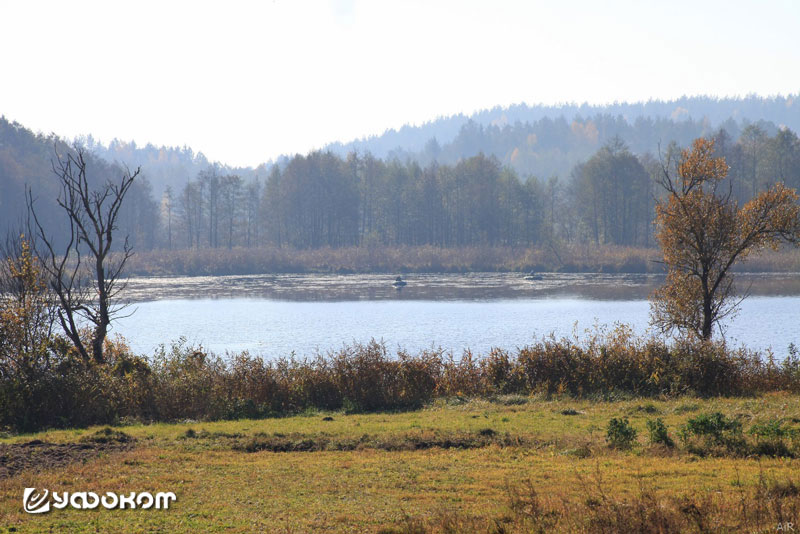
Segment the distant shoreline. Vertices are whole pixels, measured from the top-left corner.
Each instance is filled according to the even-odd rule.
[[[664,274],[659,249],[610,246],[569,245],[561,247],[537,248],[486,247],[442,248],[428,246],[321,248],[317,249],[265,248],[233,248],[168,250],[137,252],[126,267],[129,276],[188,276],[278,274],[363,274],[496,272]],[[737,272],[791,273],[800,271],[800,250],[788,249],[780,251],[766,251],[738,266]]]

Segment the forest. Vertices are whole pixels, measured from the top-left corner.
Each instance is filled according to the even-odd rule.
[[[663,171],[661,164],[674,157],[680,145],[674,142],[663,146],[661,154],[635,154],[621,137],[614,135],[585,160],[575,165],[568,176],[522,176],[498,160],[481,152],[450,165],[434,161],[424,166],[414,160],[378,159],[369,154],[350,153],[345,159],[326,151],[292,157],[283,169],[275,165],[264,179],[245,181],[236,174],[223,174],[212,168],[200,172],[179,191],[166,190],[162,205],[164,229],[153,233],[166,238],[166,248],[201,248],[277,246],[303,249],[325,247],[428,245],[440,247],[488,246],[532,247],[558,242],[649,247],[654,245],[652,224],[657,191],[656,180]],[[723,128],[711,134],[719,154],[729,162],[728,187],[741,205],[770,184],[780,182],[794,188],[800,184],[800,141],[790,129],[777,129],[772,136],[760,125],[750,124],[735,139]]]
[[[655,246],[653,231],[654,207],[660,191],[656,184],[668,162],[695,137],[714,139],[717,155],[724,157],[730,168],[725,185],[741,205],[775,182],[800,187],[800,140],[791,128],[793,111],[791,99],[778,102],[762,101],[762,109],[783,107],[787,120],[778,124],[760,117],[755,120],[730,117],[716,125],[707,118],[696,120],[682,107],[671,117],[637,117],[633,120],[600,112],[591,118],[542,117],[531,122],[486,126],[468,119],[449,143],[441,144],[432,136],[421,151],[399,149],[380,157],[354,146],[344,155],[336,146],[253,168],[235,168],[215,163],[188,148],[141,147],[116,141],[106,147],[87,136],[71,144],[53,135],[36,134],[16,123],[0,119],[0,228],[15,231],[24,224],[26,185],[40,209],[45,227],[59,228],[58,211],[50,208],[59,193],[51,165],[55,154],[81,149],[86,152],[88,180],[98,182],[119,175],[127,165],[142,168],[120,216],[120,228],[136,251],[265,248],[308,250],[355,247],[546,248],[556,251],[565,246],[582,244],[650,248]],[[717,101],[716,105],[723,108],[731,102]],[[715,109],[713,101],[702,110]]]

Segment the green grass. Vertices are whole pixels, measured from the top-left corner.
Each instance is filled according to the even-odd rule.
[[[683,451],[670,451],[648,445],[646,420],[660,417],[675,438],[677,428],[698,413],[720,412],[739,419],[746,426],[779,418],[800,428],[800,396],[772,394],[758,398],[642,400],[599,402],[572,399],[502,398],[491,400],[439,401],[419,411],[369,414],[317,413],[273,419],[123,426],[114,428],[136,439],[133,448],[62,467],[43,471],[27,470],[0,481],[0,533],[14,527],[19,532],[75,531],[80,532],[192,532],[377,532],[383,529],[409,532],[414,524],[424,530],[444,531],[448,521],[462,526],[454,531],[491,530],[501,523],[510,531],[519,531],[525,523],[511,504],[513,493],[530,482],[551,506],[581,506],[598,491],[618,499],[636,498],[644,485],[660,498],[713,496],[732,510],[743,488],[753,488],[764,478],[781,480],[799,476],[800,459],[698,457]],[[48,488],[59,491],[174,491],[179,497],[169,510],[55,510],[42,516],[26,515],[20,507],[24,487]],[[491,441],[472,448],[439,448],[387,451],[373,444],[426,435],[477,435],[487,430],[524,439],[524,445],[503,447]],[[234,444],[277,434],[301,439],[356,440],[371,437],[360,450],[277,453],[236,451]],[[627,417],[639,435],[631,451],[611,450],[605,443],[606,426],[612,417]],[[24,443],[34,439],[57,443],[76,443],[100,429],[93,428],[4,437],[0,444]],[[566,515],[553,531],[567,528]]]

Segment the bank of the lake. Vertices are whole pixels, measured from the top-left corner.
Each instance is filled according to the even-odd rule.
[[[359,274],[404,272],[411,273],[525,272],[532,271],[570,273],[663,273],[662,254],[658,249],[605,245],[552,243],[533,248],[511,247],[475,247],[445,248],[433,246],[370,246],[331,248],[295,249],[287,247],[192,249],[139,251],[129,262],[126,272],[138,276],[177,276],[238,275],[273,273]],[[765,251],[738,265],[735,269],[745,272],[800,272],[800,250],[792,247],[779,251]]]

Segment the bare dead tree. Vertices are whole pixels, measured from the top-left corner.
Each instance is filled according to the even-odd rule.
[[[125,265],[133,253],[126,236],[121,250],[115,254],[112,250],[118,216],[125,196],[140,172],[139,167],[132,173],[126,169],[118,183],[108,181],[98,189],[91,189],[86,174],[86,163],[82,149],[76,149],[75,153],[59,154],[57,149],[53,169],[60,182],[61,190],[57,202],[67,216],[68,237],[62,250],[43,227],[35,209],[35,200],[31,191],[27,191],[30,234],[36,236],[36,252],[50,280],[51,288],[59,303],[58,320],[65,334],[85,361],[104,362],[103,346],[110,324],[124,308],[118,298],[125,285],[122,275]],[[89,337],[90,348],[86,346],[86,336],[81,333],[87,325],[91,331]]]

